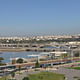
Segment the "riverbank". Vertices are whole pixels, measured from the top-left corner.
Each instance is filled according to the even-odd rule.
[[[0,52],[2,53],[3,52],[22,52],[27,50],[24,48],[0,48]]]
[[[50,49],[47,48],[0,48],[0,52],[18,52],[25,51],[29,52],[27,51],[39,52],[51,52],[56,50],[53,49],[48,48]]]

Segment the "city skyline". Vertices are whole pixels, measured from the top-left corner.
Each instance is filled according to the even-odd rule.
[[[35,1],[31,0],[22,0],[24,1],[20,0],[1,0],[0,3],[0,36],[29,36],[46,35],[71,35],[78,34],[80,33],[79,28],[80,30],[80,12],[79,8],[80,10],[80,4],[79,6],[80,1],[79,0],[75,1],[77,0],[64,0],[66,1],[62,0],[33,0]]]

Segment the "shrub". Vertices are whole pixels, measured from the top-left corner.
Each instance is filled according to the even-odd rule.
[[[13,71],[11,74],[12,78],[16,77],[15,76],[15,73]]]
[[[24,59],[20,58],[15,62],[18,63],[23,63],[23,60]]]
[[[21,80],[29,80],[29,78],[27,77],[25,77]]]
[[[35,64],[35,68],[39,68],[39,64],[38,59]]]

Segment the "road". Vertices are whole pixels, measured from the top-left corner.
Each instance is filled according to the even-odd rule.
[[[80,71],[78,70],[71,69],[67,69],[63,67],[61,67],[57,70],[49,70],[49,72],[52,72],[60,74],[64,74],[66,78],[66,80],[74,80],[74,77],[80,77]],[[16,75],[16,77],[14,77],[18,80],[21,80],[29,74],[33,74],[38,73],[41,71],[36,72],[34,71],[30,71],[30,73],[29,71],[27,75],[27,72],[24,72],[24,73],[20,75]]]
[[[64,74],[66,78],[66,80],[74,80],[74,77],[80,77],[80,71],[78,70],[71,69],[67,69],[63,67],[61,67],[57,70],[52,70],[49,72],[59,73],[60,74]]]
[[[64,74],[66,78],[66,80],[74,80],[74,77],[80,77],[80,71],[79,70],[69,69],[63,67],[70,67],[71,65],[80,63],[80,62],[76,63],[77,62],[73,63],[61,65],[54,66],[56,67],[60,67],[56,70],[51,69],[53,70],[50,69],[49,72],[52,72],[60,74]],[[28,71],[24,72],[21,74],[20,75],[16,75],[15,77],[17,80],[21,80],[29,74],[33,74],[41,72],[39,71],[35,71],[37,72],[33,71],[26,72]],[[43,71],[42,69],[41,71]],[[44,69],[44,71],[45,71],[45,70]]]

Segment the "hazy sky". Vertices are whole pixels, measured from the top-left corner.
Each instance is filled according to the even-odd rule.
[[[15,35],[19,36],[34,35],[49,35],[56,34],[54,35],[59,34],[75,34],[80,33],[80,0],[0,0],[0,36],[17,36]]]

